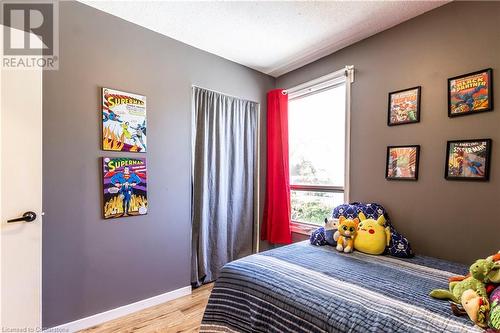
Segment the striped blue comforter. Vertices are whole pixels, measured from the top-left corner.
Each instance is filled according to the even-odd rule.
[[[436,300],[427,296],[430,290],[436,288],[447,288],[447,278],[453,275],[464,274],[468,270],[465,266],[427,257],[418,256],[411,259],[400,259],[384,256],[371,256],[356,252],[349,254],[338,253],[333,247],[315,247],[305,241],[243,258],[228,264],[223,269],[220,277],[216,282],[203,317],[201,332],[412,332],[482,332],[465,317],[455,317],[451,312],[449,302]]]

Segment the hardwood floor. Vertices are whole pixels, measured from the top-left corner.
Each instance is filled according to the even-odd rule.
[[[194,290],[192,294],[187,296],[134,313],[81,331],[79,333],[104,333],[133,332],[144,333],[149,332],[176,333],[191,333],[198,332],[202,318],[213,284],[208,284]]]

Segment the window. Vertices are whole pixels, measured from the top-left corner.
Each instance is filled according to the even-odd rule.
[[[344,82],[316,92],[296,97],[290,96],[289,105],[289,139],[290,161],[290,174],[292,217],[292,222],[303,224],[323,225],[325,217],[329,217],[334,207],[344,202],[346,137],[346,85]]]

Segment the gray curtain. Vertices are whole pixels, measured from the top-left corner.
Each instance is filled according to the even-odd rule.
[[[193,170],[192,225],[192,271],[191,282],[195,286],[215,280],[224,264],[252,253],[253,243],[254,203],[254,180],[256,174],[257,126],[259,106],[257,103],[228,96],[212,91],[193,87]]]

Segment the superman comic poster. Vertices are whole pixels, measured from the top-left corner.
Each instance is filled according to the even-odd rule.
[[[147,125],[146,114],[146,97],[144,96],[106,88],[102,88],[102,146],[103,150],[114,151],[139,152],[147,152],[147,142],[146,129]]]
[[[452,117],[478,113],[481,112],[490,111],[493,109],[492,82],[492,69],[486,69],[484,70],[464,75],[448,79],[448,115]]]
[[[147,191],[147,167],[145,158],[117,158],[105,157],[102,159],[103,165],[103,209],[105,219],[124,217],[129,216],[146,215],[148,210]]]

